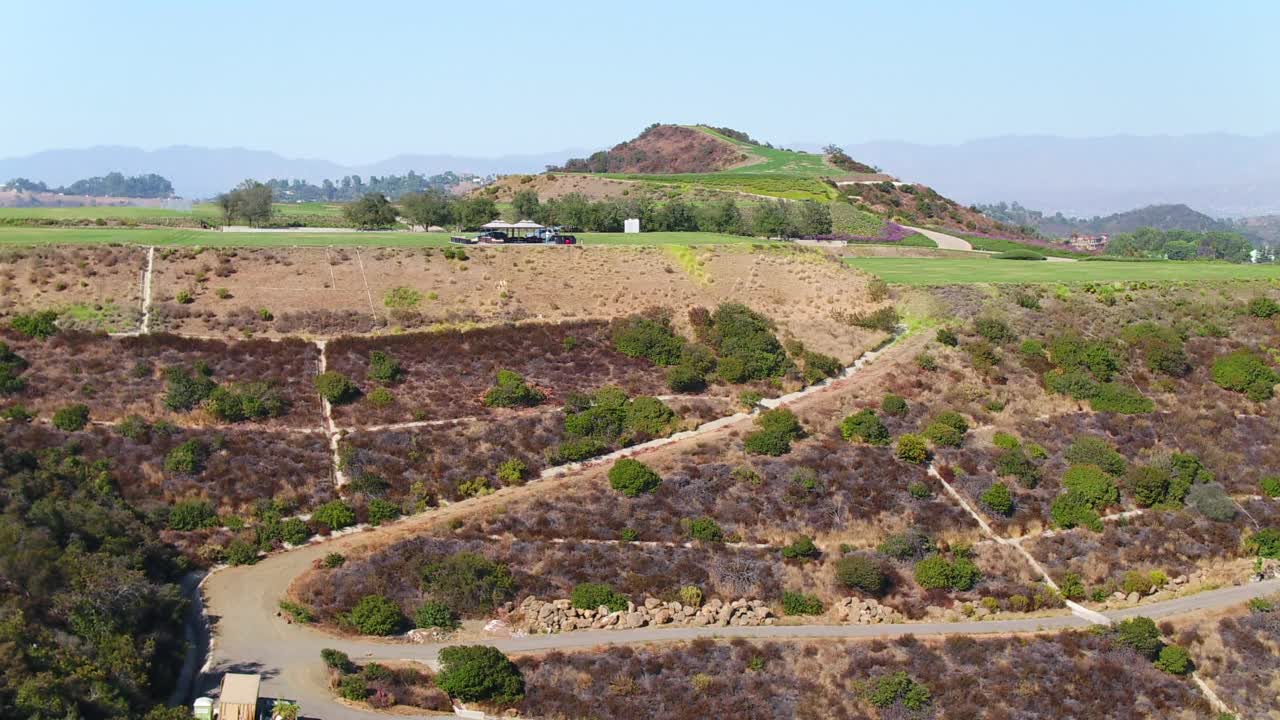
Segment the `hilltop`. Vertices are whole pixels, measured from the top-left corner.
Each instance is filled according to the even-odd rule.
[[[1183,204],[1165,204],[1151,205],[1123,212],[1089,218],[1067,217],[1060,212],[1050,215],[1023,207],[1017,202],[1010,204],[1001,202],[993,205],[980,205],[976,208],[987,216],[999,221],[1019,226],[1028,226],[1047,236],[1064,237],[1074,234],[1092,235],[1128,233],[1141,228],[1153,228],[1159,230],[1183,230],[1196,232],[1219,231],[1238,231],[1250,234],[1247,229],[1227,221],[1217,219]]]
[[[608,150],[599,151],[586,158],[572,158],[556,170],[577,173],[630,173],[653,174],[682,173],[706,173],[722,171],[751,162],[754,158],[731,143],[699,128],[675,125],[652,124],[635,138],[618,144]]]

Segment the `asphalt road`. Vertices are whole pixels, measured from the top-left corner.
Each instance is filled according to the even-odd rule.
[[[922,234],[935,242],[938,248],[943,249],[969,251],[973,250],[972,244],[960,238],[937,231],[920,228],[911,227],[907,226],[906,229],[916,233]]]

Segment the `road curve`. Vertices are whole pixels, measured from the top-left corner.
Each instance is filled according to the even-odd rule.
[[[969,242],[954,236],[933,230],[904,226],[907,230],[924,235],[935,242],[938,248],[952,250],[972,251],[973,247]]]

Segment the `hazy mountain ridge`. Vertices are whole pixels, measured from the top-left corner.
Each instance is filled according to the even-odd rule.
[[[1010,136],[981,139],[954,145],[927,145],[893,141],[869,142],[846,145],[847,153],[860,160],[878,165],[905,180],[923,182],[967,204],[1017,200],[1021,205],[1079,217],[1101,216],[1152,205],[1185,204],[1216,217],[1237,217],[1280,212],[1280,132],[1256,137],[1221,134],[1173,136],[1117,136],[1079,139],[1048,136]]]
[[[428,175],[449,171],[482,175],[521,172],[540,172],[549,164],[559,163],[584,151],[575,149],[549,153],[509,155],[488,158],[438,154],[402,154],[372,164],[349,166],[325,160],[288,158],[273,152],[233,148],[206,148],[191,146],[173,146],[150,151],[125,146],[98,146],[90,148],[49,150],[22,157],[0,159],[0,183],[19,176],[55,185],[64,185],[82,178],[119,171],[127,175],[155,173],[170,179],[179,195],[196,198],[213,196],[246,179],[303,179],[314,182],[355,174],[364,175],[406,174],[409,170]]]

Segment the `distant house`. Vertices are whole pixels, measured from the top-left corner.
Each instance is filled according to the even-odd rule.
[[[1097,235],[1082,235],[1077,233],[1072,235],[1067,241],[1067,244],[1074,249],[1088,251],[1096,251],[1105,249],[1109,239],[1109,236],[1105,234]]]

